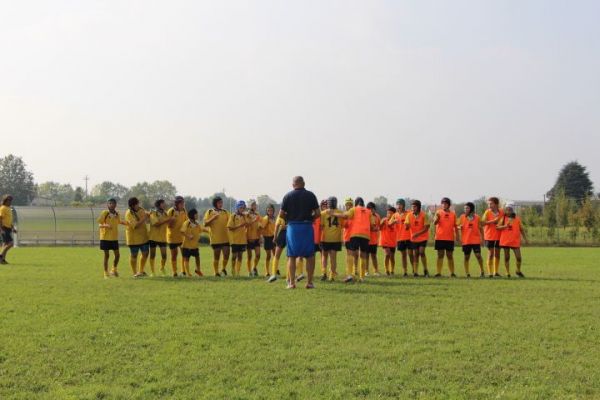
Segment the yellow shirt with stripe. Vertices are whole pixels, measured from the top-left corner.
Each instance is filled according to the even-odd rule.
[[[150,214],[150,221],[149,240],[162,243],[166,243],[167,239],[167,229],[168,223],[163,222],[169,219],[169,217],[166,212],[162,212],[157,210],[153,210]],[[155,224],[162,223],[159,225]]]
[[[341,217],[328,215],[330,214],[327,210],[321,212],[321,224],[322,228],[321,233],[321,242],[332,243],[342,242],[343,226],[343,220]],[[335,212],[339,212],[336,208]]]
[[[204,221],[212,217],[217,211],[219,216],[208,224],[204,223],[204,224],[209,230],[210,244],[224,244],[229,242],[229,236],[228,232],[227,225],[230,215],[228,211],[222,209],[218,211],[214,209],[210,209],[205,212]]]
[[[229,229],[229,240],[230,244],[241,245],[247,244],[247,235],[245,227],[241,228],[237,228],[238,227],[247,222],[247,217],[238,213],[230,215],[227,226],[229,228],[236,228],[238,229]]]
[[[198,223],[193,222],[188,219],[182,224],[181,231],[184,236],[184,240],[181,248],[190,249],[197,249],[199,246],[199,242],[200,236],[202,232],[202,225]]]
[[[119,233],[118,228],[121,221],[121,218],[118,212],[112,213],[108,210],[103,210],[97,219],[98,224],[101,225],[107,224],[111,227],[99,227],[99,234],[100,240],[110,241],[114,241],[118,240]]]
[[[172,226],[167,226],[167,243],[172,244],[181,244],[184,238],[181,232],[181,228],[183,224],[187,219],[187,213],[185,209],[179,211],[172,207],[167,212],[168,217],[175,217],[175,221],[174,221]]]
[[[261,218],[260,214],[256,213],[249,213],[247,217],[249,224],[246,229],[247,233],[247,241],[254,241],[260,238],[259,232],[260,228]]]
[[[266,215],[262,217],[261,226],[261,233],[263,237],[270,237],[274,236],[275,228],[275,217],[271,218],[270,219],[268,215]]]
[[[148,231],[146,223],[141,224],[136,227],[140,220],[143,219],[146,212],[146,210],[140,207],[137,212],[134,212],[130,209],[128,209],[125,215],[126,229],[126,242],[128,246],[145,244],[149,241],[148,235]]]
[[[2,227],[7,228],[12,228],[13,226],[13,216],[12,209],[7,206],[3,205],[1,206],[0,207],[0,215],[2,226]]]

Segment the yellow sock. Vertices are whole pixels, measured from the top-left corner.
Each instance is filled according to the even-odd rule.
[[[276,275],[278,267],[278,261],[276,257],[273,257],[271,269],[271,273],[272,275]]]
[[[215,259],[214,261],[213,259],[213,267],[214,275],[217,275],[219,273],[218,269],[219,261]]]
[[[251,270],[252,260],[250,256],[248,256],[246,262],[247,270],[250,274]]]
[[[486,262],[486,266],[488,275],[492,275],[494,274],[493,267],[493,261],[488,258]]]
[[[453,259],[449,259],[448,262],[448,264],[450,271],[451,274],[455,274],[454,260]]]
[[[360,261],[360,267],[359,276],[361,280],[365,278],[367,270],[367,262],[365,262],[365,260],[361,258]]]
[[[144,273],[145,269],[145,267],[148,257],[149,256],[145,255],[142,254],[140,262],[140,267],[139,269],[141,273]]]
[[[167,260],[166,258],[161,258],[161,272],[164,272]]]
[[[171,261],[171,269],[173,270],[173,274],[176,274],[177,272],[177,259],[173,260],[172,258]]]
[[[226,270],[227,265],[229,260],[227,259],[229,258],[224,258],[222,262],[222,270]]]
[[[436,271],[437,274],[441,274],[443,267],[443,258],[439,258],[438,256],[437,260]]]
[[[499,271],[500,258],[494,258],[494,274],[497,274]]]
[[[510,261],[505,261],[505,266],[506,272],[509,276],[510,274]]]
[[[350,256],[348,256],[347,259],[347,267],[346,265],[347,275],[349,276],[353,276],[354,274],[354,257]]]
[[[238,259],[235,263],[235,275],[238,276],[239,276],[241,269],[242,264],[242,260],[240,259]]]

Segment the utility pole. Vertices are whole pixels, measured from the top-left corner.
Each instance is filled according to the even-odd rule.
[[[88,195],[88,183],[89,179],[90,179],[88,175],[87,175],[83,178],[85,182],[85,196],[87,199]]]

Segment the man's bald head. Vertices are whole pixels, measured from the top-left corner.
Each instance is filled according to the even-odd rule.
[[[305,182],[302,176],[295,176],[293,179],[293,188],[304,188],[305,184]]]

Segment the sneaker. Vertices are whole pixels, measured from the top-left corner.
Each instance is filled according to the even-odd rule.
[[[118,271],[117,270],[113,268],[110,273],[111,276],[115,277],[119,277]]]
[[[423,276],[425,277],[429,277],[430,276],[428,270],[425,270]]]
[[[303,274],[299,275],[296,279],[296,282],[300,282],[301,281],[305,278],[304,275],[305,274]]]
[[[343,281],[345,283],[350,283],[354,281],[354,278],[351,276],[346,277]]]
[[[457,277],[455,273],[453,273],[449,276],[452,278],[456,278]]]
[[[279,270],[277,270],[276,273],[277,276],[280,276],[281,275]]]
[[[215,277],[221,277],[221,274],[217,272],[215,275]]]
[[[0,259],[0,264],[4,265],[8,265],[9,263],[4,259]]]
[[[253,276],[257,276],[259,275],[257,270],[255,267],[252,271]]]
[[[495,273],[494,276],[495,277],[502,277],[499,273]]]
[[[375,271],[374,276],[378,277],[382,275],[378,272],[376,272]]]
[[[521,278],[525,278],[524,274],[522,272],[518,271],[517,273],[516,271],[516,275]]]
[[[366,272],[365,275],[367,278],[369,276],[369,272]]]
[[[481,272],[480,274],[480,278],[485,278],[485,273]]]
[[[111,275],[107,272],[104,272],[103,277],[104,275],[104,279],[108,279],[110,276]]]
[[[388,271],[386,271],[386,275],[389,276],[392,274]]]
[[[326,281],[327,279],[327,275],[325,274],[323,274],[321,278],[321,281]]]
[[[289,284],[286,287],[286,289],[295,289],[296,287],[296,285],[294,284],[287,283]]]
[[[275,275],[271,275],[273,276],[270,276],[267,280],[268,283],[272,283],[276,281],[277,280],[277,276]]]
[[[200,271],[202,270],[195,270],[196,275],[200,276],[198,277],[202,277],[204,276],[202,272]]]
[[[315,289],[315,288],[314,284],[310,283],[307,283],[305,287],[307,289]]]
[[[470,278],[472,276],[470,274],[466,274],[466,278]]]
[[[140,278],[144,276],[140,273],[137,273],[133,275],[133,278]]]
[[[408,273],[405,272],[403,275],[403,277],[406,277],[404,278],[408,277]]]
[[[491,279],[494,278],[494,275],[491,275],[491,274],[487,277]]]
[[[419,274],[415,272],[414,274],[413,272],[413,277],[417,278],[418,276],[419,278]]]
[[[222,271],[221,272],[223,276],[227,276],[227,272],[226,269],[222,269]]]
[[[508,274],[505,276],[509,279],[512,277],[510,276],[512,275]]]
[[[173,276],[174,278],[178,278],[180,276],[176,273],[174,273]]]
[[[438,278],[442,277],[442,275],[438,273],[437,272],[434,276],[434,278]]]

